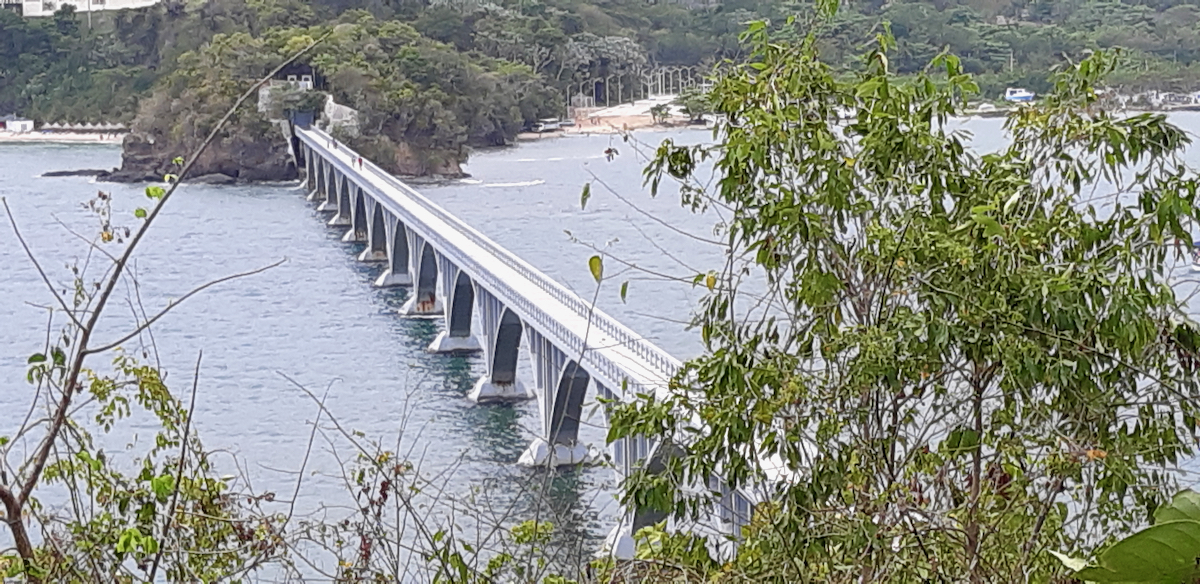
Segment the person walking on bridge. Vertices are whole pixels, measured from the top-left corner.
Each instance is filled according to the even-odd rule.
[[[363,168],[363,159],[360,155],[357,159],[358,166],[361,171]]]

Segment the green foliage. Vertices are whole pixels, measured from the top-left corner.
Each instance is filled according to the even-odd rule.
[[[658,104],[651,107],[650,110],[651,115],[656,123],[660,124],[666,121],[670,114],[670,108],[668,104]]]
[[[1200,494],[1189,489],[1176,494],[1173,499],[1156,510],[1154,516],[1154,525],[1124,538],[1101,552],[1095,565],[1054,553],[1067,567],[1073,569],[1072,577],[1080,581],[1170,584],[1183,584],[1194,582],[1200,574],[1197,570],[1197,560],[1200,556]]]
[[[61,451],[72,454],[54,460],[45,468],[44,482],[66,489],[75,501],[89,501],[88,505],[76,507],[73,514],[44,514],[43,521],[53,544],[39,549],[35,565],[42,580],[67,583],[118,581],[137,573],[144,579],[162,548],[173,550],[161,558],[161,572],[170,581],[210,581],[236,573],[245,573],[283,553],[283,542],[279,528],[282,518],[260,512],[258,499],[231,492],[227,480],[214,478],[208,455],[194,436],[183,436],[187,413],[166,386],[156,369],[119,352],[114,359],[112,376],[89,372],[84,391],[95,405],[94,427],[107,434],[117,429],[120,422],[140,412],[149,413],[160,427],[146,454],[115,461],[93,442],[93,437],[83,424],[62,439]],[[20,573],[19,563],[9,562],[10,576]],[[51,362],[35,357],[30,357],[39,367]],[[186,451],[182,470],[180,451]]]
[[[745,39],[755,48],[751,63],[725,72],[710,94],[716,112],[730,121],[718,128],[719,145],[681,146],[665,141],[645,174],[653,192],[663,179],[680,181],[685,206],[722,205],[729,265],[694,280],[709,289],[694,321],[708,350],[685,365],[667,398],[644,397],[614,409],[610,439],[641,435],[678,447],[659,472],[639,471],[624,486],[623,501],[687,518],[715,504],[714,495],[691,487],[719,475],[735,489],[771,486],[775,496],[758,506],[724,578],[797,582],[1048,581],[1064,574],[1047,549],[1093,549],[1097,532],[1122,533],[1137,528],[1174,488],[1172,468],[1195,452],[1200,332],[1171,286],[1171,270],[1185,257],[1198,218],[1196,176],[1180,159],[1189,138],[1160,115],[1115,116],[1100,106],[1095,89],[1119,62],[1102,51],[1055,74],[1055,91],[1041,103],[1014,113],[1005,124],[1012,144],[994,153],[977,155],[947,123],[979,89],[957,56],[943,55],[915,77],[900,77],[892,66],[902,43],[883,33],[855,76],[842,76],[818,56],[819,33],[781,41],[767,25],[752,25]],[[712,167],[715,179],[692,177],[698,169]]]
[[[685,113],[689,116],[692,121],[698,121],[705,115],[713,113],[713,106],[706,90],[699,87],[690,87],[681,92],[675,103],[682,106]]]

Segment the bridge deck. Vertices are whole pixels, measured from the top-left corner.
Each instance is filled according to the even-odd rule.
[[[669,379],[680,369],[679,361],[468,225],[365,158],[362,171],[355,163],[360,155],[342,145],[330,149],[331,136],[319,130],[296,128],[296,135],[393,214],[467,274],[476,284],[484,287],[520,316],[525,324],[557,343],[598,381],[618,396],[627,382],[629,391],[666,392]]]

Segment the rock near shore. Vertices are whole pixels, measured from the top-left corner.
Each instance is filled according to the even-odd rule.
[[[220,184],[295,180],[299,176],[287,143],[282,134],[271,133],[263,136],[250,136],[238,134],[214,140],[197,161],[185,179],[200,177],[208,184]],[[122,165],[119,169],[97,176],[101,180],[116,182],[161,182],[165,174],[175,174],[180,170],[172,161],[177,157],[187,157],[190,149],[161,138],[131,132],[123,141]]]

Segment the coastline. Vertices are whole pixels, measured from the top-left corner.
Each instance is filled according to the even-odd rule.
[[[48,143],[121,145],[126,133],[101,133],[97,132],[85,133],[54,133],[38,132],[16,133],[0,131],[0,144],[11,143]]]

